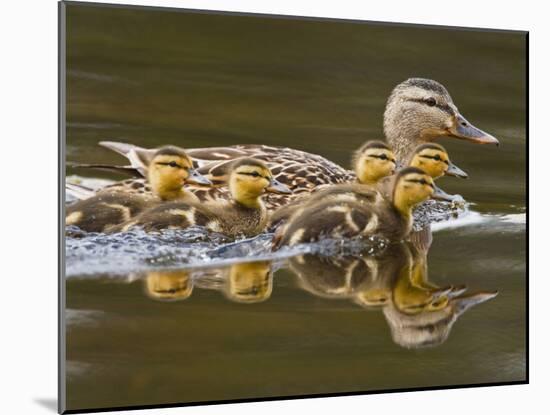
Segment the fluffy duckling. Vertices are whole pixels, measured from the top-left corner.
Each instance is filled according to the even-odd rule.
[[[168,228],[179,229],[196,225],[205,227],[211,231],[221,233],[231,237],[242,236],[255,236],[264,230],[267,222],[267,211],[261,198],[265,192],[290,193],[288,187],[274,179],[268,167],[261,161],[249,158],[243,158],[232,163],[229,169],[228,182],[232,200],[228,201],[205,203],[189,203],[173,202],[165,203],[143,212],[134,219],[112,229],[112,231],[125,231],[136,225],[142,227],[147,231],[155,231]]]
[[[355,152],[352,159],[352,166],[357,178],[356,182],[367,185],[375,185],[383,178],[394,174],[396,167],[396,159],[394,154],[389,145],[381,141],[373,140],[368,141]]]
[[[386,143],[379,141],[373,140],[367,142],[356,151],[352,158],[352,164],[356,177],[356,183],[373,186],[375,186],[383,179],[395,173],[396,163],[395,157],[390,147]],[[327,193],[331,193],[336,191],[340,193],[357,190],[354,186],[350,187],[340,186],[336,188],[331,186],[327,187],[320,187],[314,194],[306,193],[301,197],[276,210],[271,216],[269,222],[269,228],[274,229],[283,223],[287,221],[289,217],[299,209],[303,207],[304,203],[313,203],[326,197]]]
[[[446,150],[443,146],[435,143],[427,143],[421,145],[416,148],[409,161],[408,166],[419,168],[429,175],[434,181],[445,175],[463,178],[467,178],[468,174],[452,163]],[[391,197],[396,175],[383,177],[377,184],[376,188],[387,198]],[[444,200],[452,201],[454,197],[442,192],[437,196]]]
[[[438,192],[433,183],[433,179],[422,170],[414,167],[408,167],[398,173],[393,190],[391,201],[386,199],[378,191],[365,189],[365,186],[356,185],[360,194],[353,198],[342,198],[342,194],[334,197],[328,197],[314,204],[310,204],[303,210],[294,214],[280,232],[275,235],[273,247],[290,246],[302,243],[319,241],[324,238],[331,238],[336,239],[377,235],[394,242],[403,240],[411,231],[413,222],[412,211],[415,206],[431,197]]]
[[[192,168],[192,161],[182,148],[168,146],[160,149],[156,152],[149,164],[148,173],[148,180],[153,190],[152,194],[136,194],[120,192],[113,190],[104,190],[87,199],[81,200],[67,207],[66,218],[66,225],[75,225],[88,232],[105,232],[111,227],[129,220],[144,210],[165,201],[175,201],[194,202],[198,201],[195,195],[187,191],[183,187],[184,183],[191,183],[210,184],[210,181],[203,177]]]

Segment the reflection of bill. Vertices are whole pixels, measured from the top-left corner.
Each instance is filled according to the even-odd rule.
[[[482,303],[495,297],[498,292],[483,292],[465,295],[451,292],[444,297],[428,304],[421,310],[414,314],[406,314],[400,310],[391,302],[383,310],[384,314],[389,325],[394,342],[404,347],[411,348],[419,348],[439,345],[446,341],[453,325],[462,314],[475,305]]]
[[[271,263],[268,261],[258,261],[245,263],[235,264],[230,267],[225,293],[230,300],[241,303],[258,303],[266,300],[271,296],[273,284],[273,278],[271,268]]]
[[[145,280],[145,291],[148,296],[153,299],[163,301],[180,301],[189,298],[193,290],[193,282],[191,277],[189,271],[177,270],[179,271],[152,271],[147,273]]]
[[[391,331],[393,340],[403,347],[414,348],[438,345],[446,340],[455,321],[470,308],[496,296],[497,292],[485,292],[466,294],[466,287],[462,285],[439,287],[428,279],[426,244],[419,248],[416,240],[414,243],[392,244],[380,255],[372,257],[326,257],[310,254],[294,257],[289,260],[290,269],[298,276],[300,287],[315,295],[326,298],[351,300],[355,303],[367,309],[382,309]]]

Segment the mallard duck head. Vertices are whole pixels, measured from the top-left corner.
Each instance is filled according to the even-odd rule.
[[[395,182],[393,193],[393,204],[403,215],[410,216],[412,208],[418,204],[430,198],[436,192],[436,188],[430,175],[418,168],[414,167],[407,167],[399,172]]]
[[[148,171],[148,178],[154,193],[158,195],[161,199],[174,199],[182,190],[184,183],[191,183],[205,185],[211,184],[210,181],[198,173],[193,167],[192,160],[188,156],[183,149],[172,146],[167,146],[158,150],[152,158],[149,164]]]
[[[400,159],[407,158],[418,144],[425,142],[430,142],[441,137],[452,137],[482,144],[500,144],[496,138],[474,126],[461,115],[445,87],[436,81],[420,78],[411,78],[396,86],[388,99],[384,116],[384,132],[389,143]]]
[[[290,188],[274,179],[270,170],[265,163],[259,160],[251,158],[242,158],[232,164],[229,176],[229,189],[234,200],[248,207],[257,207],[259,204],[259,198],[265,192],[269,192],[286,194],[291,193]]]
[[[363,184],[375,184],[382,178],[390,175],[395,172],[396,165],[396,161],[394,153],[386,143],[379,141],[368,141],[355,152],[352,162],[353,167],[359,182]]]
[[[268,261],[259,261],[231,265],[228,283],[227,296],[234,301],[244,303],[254,303],[264,301],[269,298],[272,292],[272,276],[271,263]]]
[[[420,168],[431,176],[434,180],[444,175],[447,175],[464,178],[468,177],[467,173],[459,168],[450,161],[448,154],[444,147],[435,143],[425,143],[416,148],[409,166]]]
[[[164,301],[174,301],[187,299],[191,295],[193,288],[193,283],[188,271],[181,271],[152,271],[147,274],[145,282],[145,292],[152,299]]]

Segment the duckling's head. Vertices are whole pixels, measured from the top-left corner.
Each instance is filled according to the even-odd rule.
[[[447,152],[443,146],[435,143],[427,143],[421,145],[416,148],[411,161],[409,165],[413,167],[417,167],[421,169],[431,176],[434,180],[446,174],[452,176],[464,178],[468,177],[467,173],[466,173],[451,162]]]
[[[359,182],[363,184],[375,184],[382,178],[390,175],[394,173],[396,166],[396,162],[394,154],[390,147],[386,143],[379,141],[368,141],[355,152],[352,162],[353,167]]]
[[[274,179],[270,170],[265,163],[259,160],[251,158],[242,158],[234,162],[231,166],[231,170],[229,176],[229,189],[234,200],[248,207],[255,208],[259,206],[260,202],[260,197],[265,191],[270,192],[287,194],[292,192],[288,187]]]
[[[232,265],[230,269],[227,294],[230,299],[237,302],[246,303],[254,303],[264,301],[270,297],[272,292],[272,278],[271,263],[268,261],[256,261],[258,262],[241,263]]]
[[[442,137],[451,137],[483,144],[499,144],[498,140],[489,134],[475,127],[461,115],[445,87],[436,81],[420,78],[411,78],[396,86],[388,99],[384,116],[384,132],[389,143],[400,160],[409,157],[415,147],[423,142],[429,142]]]
[[[192,279],[188,271],[152,271],[147,274],[145,282],[145,290],[147,295],[153,299],[163,301],[175,301],[187,299],[191,294],[193,290],[193,284]]]
[[[152,158],[148,170],[148,178],[154,193],[163,199],[171,199],[176,197],[182,191],[182,187],[186,182],[191,183],[208,185],[212,183],[194,170],[191,158],[187,155],[183,149],[173,146],[166,146],[158,150]]]
[[[393,202],[395,207],[404,215],[409,216],[413,207],[418,204],[430,198],[435,193],[435,187],[432,177],[420,169],[415,167],[408,167],[399,172],[395,182],[393,193]]]

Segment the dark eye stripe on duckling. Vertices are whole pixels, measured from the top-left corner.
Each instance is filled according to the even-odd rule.
[[[157,165],[161,165],[173,167],[182,168],[187,168],[177,163],[177,162],[172,161],[170,162],[156,162]]]
[[[409,182],[422,184],[425,185],[429,185],[430,187],[434,188],[434,185],[423,179],[406,179],[405,181]]]
[[[270,178],[266,176],[264,176],[257,172],[238,172],[238,174],[243,175],[245,175],[255,177],[261,177],[265,179],[270,180]]]
[[[454,116],[455,114],[453,110],[449,105],[445,104],[441,104],[437,103],[438,102],[434,100],[434,101],[423,99],[414,99],[412,98],[407,101],[420,103],[433,107],[435,107],[449,114],[450,115]]]
[[[382,160],[386,160],[390,161],[395,162],[395,159],[389,157],[385,154],[377,155],[369,154],[368,157],[381,159]]]
[[[425,158],[432,159],[437,161],[441,161],[448,165],[449,165],[449,161],[447,160],[442,159],[439,155],[432,156],[430,155],[420,155],[421,158]]]

